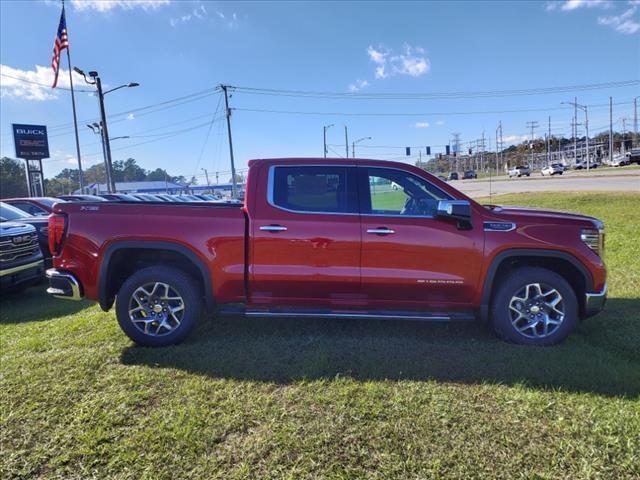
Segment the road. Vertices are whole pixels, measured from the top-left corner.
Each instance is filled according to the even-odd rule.
[[[558,192],[593,191],[640,192],[640,169],[621,170],[617,169],[586,173],[578,172],[566,172],[561,176],[543,177],[537,172],[530,177],[514,178],[510,180],[503,176],[491,181],[485,179],[479,180],[472,180],[452,181],[450,184],[471,197],[482,197],[489,196],[490,188],[493,195],[516,193],[549,191]]]

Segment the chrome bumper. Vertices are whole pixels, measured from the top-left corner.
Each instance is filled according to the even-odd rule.
[[[73,300],[80,300],[83,298],[80,284],[76,278],[71,273],[65,272],[61,272],[53,268],[46,271],[46,276],[48,279],[50,285],[46,292],[57,298]]]
[[[603,309],[606,302],[607,294],[607,287],[606,283],[602,291],[597,293],[585,293],[585,316],[588,317],[595,315]]]

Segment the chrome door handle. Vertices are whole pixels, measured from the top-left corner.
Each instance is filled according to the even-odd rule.
[[[385,235],[394,234],[395,232],[394,230],[386,228],[387,227],[379,227],[381,228],[368,229],[367,232],[368,234]]]
[[[279,225],[268,225],[264,226],[261,226],[260,229],[262,231],[277,232],[286,231],[287,227]]]

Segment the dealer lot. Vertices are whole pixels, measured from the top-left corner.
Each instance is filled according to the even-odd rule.
[[[203,321],[195,335],[183,345],[161,349],[137,348],[121,334],[112,315],[91,304],[48,300],[41,286],[2,300],[0,331],[2,413],[2,478],[170,478],[359,477],[382,478],[433,477],[474,477],[511,478],[518,476],[634,478],[638,476],[640,360],[637,356],[640,260],[635,234],[640,218],[636,205],[640,195],[619,193],[567,194],[546,193],[493,198],[497,202],[573,210],[603,218],[607,225],[607,262],[610,273],[610,298],[604,313],[586,321],[568,341],[553,348],[528,348],[505,344],[478,325],[280,319],[221,320]]]

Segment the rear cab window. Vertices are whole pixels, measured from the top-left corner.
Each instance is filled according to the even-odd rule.
[[[269,185],[268,192],[270,204],[278,208],[294,212],[309,213],[358,214],[356,168],[348,166],[275,166],[271,167],[269,173]]]

